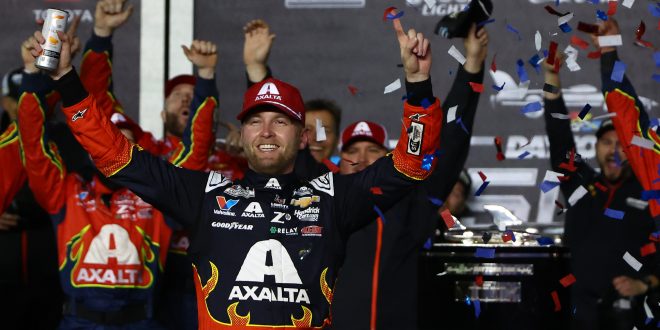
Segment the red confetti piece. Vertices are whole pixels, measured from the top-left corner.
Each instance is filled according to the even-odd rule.
[[[561,304],[558,295],[557,291],[552,291],[551,294],[554,304],[554,311],[557,312],[561,310]]]
[[[552,41],[550,44],[549,48],[549,52],[547,62],[550,65],[555,65],[555,61],[556,53],[558,45],[556,42]]]
[[[599,59],[601,57],[601,53],[600,50],[598,50],[588,53],[587,57],[591,59]]]
[[[494,138],[494,142],[497,150],[497,156],[496,156],[498,161],[501,161],[505,159],[505,157],[502,151],[502,139],[499,135]]]
[[[487,176],[481,171],[478,172],[478,173],[482,180],[482,181],[486,181],[487,180]]]
[[[470,85],[473,91],[477,93],[482,93],[484,89],[484,88],[483,84],[473,82],[469,82]]]
[[[571,38],[570,43],[574,45],[579,48],[584,49],[586,50],[589,46],[589,45],[586,41],[575,35],[574,34]]]
[[[338,173],[340,169],[339,168],[338,166],[328,159],[323,159],[322,161],[325,166],[333,173]]]
[[[612,1],[610,0],[608,3],[608,10],[607,15],[610,16],[615,15],[617,11],[617,1]]]
[[[392,11],[398,9],[395,7],[389,7],[385,9],[383,16],[383,21],[386,21],[387,19],[388,13],[389,15]]]
[[[446,209],[442,211],[441,216],[443,219],[448,229],[453,227],[455,224],[455,222],[449,210],[447,209]]]
[[[484,282],[483,277],[483,275],[477,275],[475,280],[475,284],[480,287],[482,287]]]
[[[645,244],[641,249],[641,256],[644,257],[651,254],[656,253],[656,247],[654,242],[650,242],[652,243]]]
[[[371,187],[370,190],[372,194],[377,195],[382,195],[383,193],[380,187]]]
[[[568,274],[560,280],[561,285],[566,288],[574,283],[575,283],[576,279],[573,274]]]
[[[569,180],[570,178],[570,176],[559,176],[557,177],[559,181],[564,182]]]
[[[496,53],[493,57],[490,67],[491,70],[494,74],[497,70],[496,61],[496,55],[497,55]]]
[[[350,85],[348,87],[350,93],[354,96],[358,93],[358,88],[354,86]]]
[[[508,242],[513,240],[513,237],[511,232],[506,232],[501,236],[503,241],[504,242]]]
[[[642,20],[636,31],[636,40],[634,44],[641,47],[647,48],[654,49],[654,47],[650,42],[642,40],[642,38],[646,30],[646,28],[645,24]]]
[[[597,25],[585,23],[580,21],[578,24],[577,28],[578,30],[586,33],[593,34],[598,33],[598,29],[599,29]]]
[[[570,13],[569,12],[565,13],[562,13],[558,12],[553,8],[549,5],[547,5],[544,7],[547,12],[553,15],[560,16],[558,17],[564,16]]]
[[[651,233],[649,236],[649,240],[653,242],[660,242],[660,235],[659,235],[656,233]]]
[[[596,189],[597,188],[603,192],[607,192],[608,188],[604,186],[599,182],[596,182],[595,185]]]

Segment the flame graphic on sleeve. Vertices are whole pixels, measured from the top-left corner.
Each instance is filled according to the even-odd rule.
[[[301,307],[303,311],[303,315],[300,319],[296,319],[293,315],[291,315],[292,325],[296,327],[297,328],[309,328],[311,327],[312,319],[312,313],[307,307],[303,306],[301,306]]]
[[[242,316],[238,314],[237,309],[239,302],[236,302],[232,304],[227,308],[227,314],[230,320],[230,325],[235,326],[246,326],[250,325],[250,311],[246,316]]]
[[[216,266],[211,262],[209,261],[211,268],[212,273],[211,276],[205,285],[202,286],[202,293],[204,297],[204,299],[207,299],[209,295],[215,288],[218,282],[218,270]]]
[[[320,284],[321,290],[328,303],[331,304],[333,297],[333,293],[326,280],[326,275],[328,270],[327,266],[323,271],[320,278]]]

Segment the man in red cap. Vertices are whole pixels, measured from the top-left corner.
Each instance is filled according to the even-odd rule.
[[[178,168],[131,144],[96,107],[93,96],[86,92],[70,63],[68,38],[61,33],[62,49],[59,67],[51,73],[64,104],[63,112],[75,136],[91,155],[97,167],[114,181],[126,186],[179,222],[191,231],[191,245],[188,250],[194,265],[200,329],[248,328],[253,329],[279,327],[302,328],[323,328],[331,323],[329,312],[337,270],[342,261],[346,238],[353,232],[373,220],[375,210],[385,210],[411,187],[432,174],[433,162],[424,161],[436,150],[442,116],[439,101],[432,96],[430,78],[431,53],[428,39],[411,29],[406,35],[397,19],[395,24],[406,77],[416,96],[405,103],[400,140],[391,157],[384,157],[357,175],[338,176],[328,173],[308,182],[301,181],[293,172],[297,151],[305,146],[308,138],[303,128],[304,110],[301,95],[295,87],[272,78],[253,86],[246,92],[242,111],[238,117],[241,121],[241,139],[250,168],[243,179],[233,182],[216,172],[206,173]],[[33,55],[37,55],[42,48],[35,42]],[[379,187],[381,194],[371,194],[372,187]]]

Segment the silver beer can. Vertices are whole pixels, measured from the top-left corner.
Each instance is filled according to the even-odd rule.
[[[37,59],[35,64],[38,68],[49,71],[57,70],[62,44],[58,36],[57,31],[66,32],[69,13],[65,11],[56,9],[48,9],[46,18],[43,25],[42,34],[46,42],[41,46],[43,50],[42,54]]]

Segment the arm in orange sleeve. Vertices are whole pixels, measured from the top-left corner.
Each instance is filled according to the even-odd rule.
[[[123,113],[123,108],[113,93],[112,64],[112,37],[100,37],[93,34],[86,43],[80,70],[80,77],[85,87],[95,98],[97,106],[108,116],[115,112]]]
[[[37,201],[49,214],[58,214],[65,205],[65,179],[66,171],[55,144],[49,141],[46,129],[46,103],[44,90],[39,87],[42,80],[47,77],[39,74],[27,74],[23,76],[22,88],[24,92],[19,100],[18,123],[21,145],[24,151],[25,167],[30,187]]]
[[[19,134],[16,123],[12,123],[0,136],[0,164],[3,164],[0,168],[0,214],[4,212],[11,203],[14,197],[23,185],[26,179],[26,174],[21,160]]]
[[[215,140],[214,121],[214,114],[218,104],[218,93],[214,79],[204,79],[200,77],[196,77],[196,82],[194,92],[194,96],[190,108],[191,112],[181,140],[175,151],[172,155],[169,160],[173,164],[185,168],[193,170],[206,170],[209,156]]]

